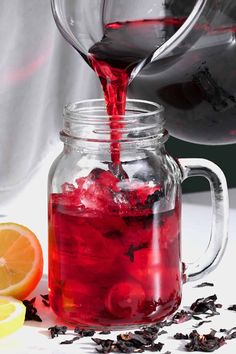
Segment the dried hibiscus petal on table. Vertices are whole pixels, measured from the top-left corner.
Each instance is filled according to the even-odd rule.
[[[228,330],[226,329],[220,329],[220,332],[225,332],[226,335],[225,338],[227,340],[235,339],[236,337],[236,327],[234,327]]]
[[[208,352],[212,352],[216,350],[225,344],[225,340],[224,336],[220,337],[215,336],[216,332],[216,331],[212,330],[209,334],[202,334],[204,335],[199,334],[196,330],[193,330],[189,335],[190,342],[185,345],[186,350],[189,351],[197,351]]]
[[[48,329],[50,332],[51,338],[53,338],[57,337],[62,334],[63,335],[65,335],[67,331],[67,326],[60,326],[54,325],[56,326],[49,327]]]
[[[42,302],[46,307],[50,307],[49,299],[49,295],[47,294],[40,294],[41,298],[42,298]]]
[[[66,340],[59,343],[61,344],[71,344],[80,339],[82,337],[79,336],[77,336],[69,340]]]
[[[230,306],[229,305],[228,310],[235,311],[236,311],[236,304]]]
[[[216,295],[212,295],[205,298],[200,298],[198,299],[191,305],[190,310],[194,312],[193,313],[201,314],[205,314],[209,313],[210,315],[211,316],[218,315],[217,308],[221,308],[223,306],[220,304],[216,304],[217,297]]]
[[[75,326],[74,333],[76,333],[81,337],[91,337],[95,334],[95,330],[91,329],[83,329],[78,326],[76,328]]]
[[[208,282],[204,282],[195,286],[197,288],[206,287],[209,286],[207,287],[212,287],[215,285],[212,283]]]
[[[25,299],[24,301],[23,299],[23,304],[24,304],[26,308],[25,321],[31,321],[42,322],[42,320],[38,314],[37,309],[34,305],[35,305],[35,301],[36,299],[35,297],[30,300]]]
[[[111,334],[111,331],[109,330],[104,330],[98,333],[101,335],[106,335]]]
[[[159,342],[154,344],[154,341],[157,337],[157,331],[153,331],[146,328],[142,330],[138,330],[133,333],[131,332],[118,335],[116,341],[111,340],[107,339],[104,340],[99,338],[92,338],[95,343],[101,347],[101,349],[95,349],[100,353],[120,352],[123,353],[141,353],[145,351],[156,352],[161,350],[164,344]]]
[[[198,328],[204,324],[206,323],[210,323],[212,321],[208,320],[204,320],[199,322],[195,325],[193,325],[194,328]]]
[[[189,335],[187,334],[180,333],[176,333],[174,336],[175,339],[179,340],[183,340],[184,338],[184,340],[189,339]]]

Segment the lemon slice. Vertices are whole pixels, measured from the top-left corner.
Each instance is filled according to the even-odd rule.
[[[7,296],[0,296],[0,337],[1,337],[5,336],[14,332],[22,326],[24,322],[25,318],[25,316],[26,308],[22,302],[11,297]]]

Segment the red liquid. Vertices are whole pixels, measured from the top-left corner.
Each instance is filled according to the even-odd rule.
[[[107,107],[107,113],[112,117],[111,122],[111,158],[113,163],[120,164],[120,146],[117,141],[120,137],[119,131],[114,130],[120,127],[116,120],[121,116],[125,114],[125,108],[127,91],[130,75],[134,67],[153,52],[157,48],[165,42],[184,22],[186,18],[166,18],[162,20],[156,19],[131,21],[106,24],[103,39],[90,48],[89,53],[89,58],[91,65],[97,74],[101,82]],[[170,32],[163,31],[163,26],[169,26]]]
[[[219,13],[213,27],[207,26],[203,28],[199,25],[195,28],[196,36],[202,36],[193,48],[189,47],[187,51],[183,48],[178,48],[175,54],[159,59],[148,65],[142,70],[129,87],[129,97],[134,98],[139,98],[159,103],[165,107],[166,128],[173,137],[194,143],[210,145],[231,144],[236,142],[236,59],[236,44],[235,40],[236,34],[236,3],[232,1],[230,6],[222,9],[225,13]],[[168,31],[169,25],[165,24],[163,30]]]
[[[195,38],[193,45],[200,40],[194,49],[186,42],[187,47],[179,47],[173,56],[164,57],[146,66],[129,86],[129,96],[156,102],[163,105],[165,109],[166,126],[171,135],[186,141],[211,145],[235,143],[236,131],[235,127],[236,105],[236,48],[235,39],[236,25],[235,6],[232,1],[230,6],[217,15],[217,20],[208,25],[197,24],[191,32],[191,36]],[[105,28],[104,38],[90,49],[90,57],[92,66],[101,80],[109,114],[114,116],[110,125],[115,124],[115,115],[124,113],[125,102],[129,77],[133,68],[157,48],[171,37],[180,27],[193,8],[195,1],[189,1],[187,5],[180,1],[175,1],[170,6],[169,10],[170,16],[174,15],[177,17],[167,17],[162,20],[148,20],[108,24]],[[111,144],[112,161],[119,162],[119,144]],[[110,139],[115,141],[115,133]]]
[[[63,193],[51,194],[49,205],[49,249],[50,269],[49,276],[50,302],[53,309],[60,317],[69,322],[100,328],[121,326],[122,327],[146,324],[158,321],[175,311],[179,305],[181,296],[180,245],[180,211],[177,203],[176,208],[167,212],[158,213],[153,206],[161,196],[160,187],[137,186],[135,190],[129,192],[120,190],[117,179],[110,172],[97,169],[91,172],[87,178],[81,178],[77,180],[78,188],[65,184]]]

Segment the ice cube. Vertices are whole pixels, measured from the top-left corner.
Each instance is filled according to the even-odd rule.
[[[75,206],[73,207],[80,206],[81,208],[82,204],[81,206],[80,196],[78,192],[78,188],[76,188],[76,186],[71,183],[65,182],[61,187],[62,192],[60,195],[60,201],[58,201],[58,204],[70,207],[71,206]]]
[[[75,186],[73,184],[65,182],[62,186],[61,189],[62,189],[62,193],[65,194],[70,194],[74,192],[75,190]]]
[[[113,196],[117,193],[119,193],[119,189],[118,185],[119,179],[114,176],[110,171],[107,171],[97,168],[92,170],[89,174],[85,179],[80,192],[80,197],[82,204],[84,204],[86,208],[99,211],[112,211],[117,210],[118,206],[116,200]]]
[[[77,205],[84,205],[86,209],[110,212],[118,212],[127,213],[127,211],[140,208],[150,208],[161,196],[161,186],[149,183],[135,180],[131,181],[128,179],[121,180],[117,177],[109,170],[104,170],[100,168],[95,168],[89,173],[87,177],[83,177],[76,179],[76,186],[70,183],[63,183],[62,190],[64,199],[64,204],[76,206]]]

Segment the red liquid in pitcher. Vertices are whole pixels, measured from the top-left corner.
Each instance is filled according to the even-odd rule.
[[[193,47],[189,46],[188,50],[182,47],[175,51],[175,55],[165,56],[146,66],[129,86],[129,94],[131,98],[138,98],[159,103],[165,107],[166,128],[173,137],[194,143],[210,145],[231,144],[236,142],[236,125],[235,121],[236,113],[236,44],[235,40],[236,34],[236,4],[232,0],[229,8],[225,7],[222,14],[218,14],[213,24],[203,27],[199,24],[191,31],[198,38],[202,36],[197,43],[193,43]],[[174,27],[167,23],[163,27],[163,34]]]
[[[50,270],[49,285],[51,291],[50,300],[52,308],[62,318],[67,321],[77,323],[85,326],[104,327],[139,325],[159,321],[178,308],[181,296],[180,247],[180,218],[178,204],[174,210],[159,213],[157,205],[161,196],[161,191],[159,187],[150,187],[143,185],[129,191],[122,191],[119,187],[119,180],[108,171],[97,169],[91,172],[88,177],[77,179],[78,186],[65,185],[62,193],[51,195],[49,206],[49,228],[50,232],[49,243]]]
[[[167,56],[153,62],[143,69],[129,87],[130,97],[144,99],[159,103],[165,107],[166,126],[171,135],[187,141],[212,145],[235,143],[236,130],[235,126],[236,104],[236,63],[234,59],[236,54],[235,36],[236,30],[236,18],[232,3],[228,10],[224,8],[225,14],[219,14],[216,23],[205,25],[198,24],[191,30],[192,44],[187,43],[178,48],[173,56]],[[176,14],[176,17],[167,17],[162,19],[144,20],[113,23],[106,25],[103,38],[90,49],[90,57],[92,66],[101,80],[108,109],[108,112],[111,116],[113,111],[123,115],[129,78],[133,68],[169,39],[181,26],[187,17],[179,17],[181,13],[188,17],[194,4],[191,0],[189,4],[182,5],[180,1],[170,5],[170,13]],[[114,161],[119,160],[119,153],[117,157]],[[118,101],[118,110],[115,106]],[[194,47],[198,39],[200,39],[196,46]]]

